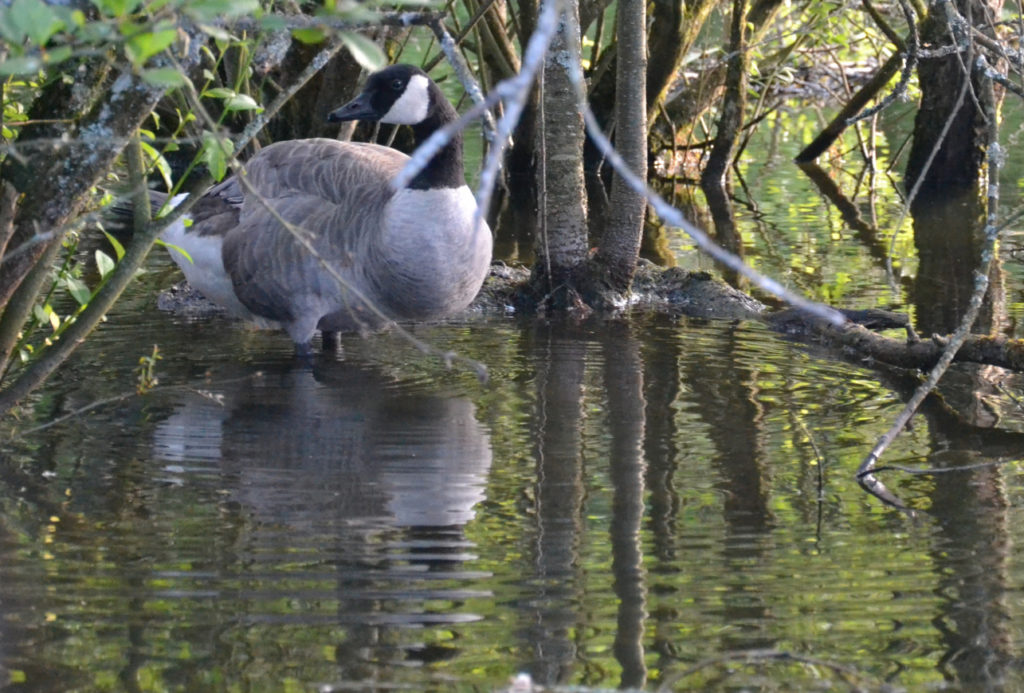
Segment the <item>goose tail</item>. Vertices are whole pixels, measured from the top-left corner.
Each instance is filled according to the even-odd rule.
[[[118,196],[112,203],[105,208],[102,219],[104,229],[119,239],[131,238],[134,231],[134,200],[129,196]],[[151,217],[156,216],[168,200],[169,194],[154,190],[147,190],[151,213]],[[175,206],[187,196],[178,194],[171,202],[171,207]]]

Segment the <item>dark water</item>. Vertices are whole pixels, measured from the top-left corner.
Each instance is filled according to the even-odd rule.
[[[346,340],[344,356],[304,366],[293,361],[286,338],[219,321],[189,324],[126,304],[62,377],[38,397],[25,425],[132,388],[134,364],[153,341],[162,345],[161,387],[24,436],[8,447],[0,479],[0,661],[9,690],[275,690],[500,687],[519,671],[547,684],[741,690],[844,689],[846,679],[874,690],[886,683],[909,690],[1014,689],[1024,684],[1017,662],[1024,577],[1010,538],[1020,522],[1020,472],[1016,465],[931,477],[892,477],[893,489],[921,511],[915,520],[887,509],[858,489],[851,472],[899,407],[898,383],[781,340],[755,325],[697,323],[665,318],[558,326],[499,319],[417,329],[417,336],[487,362],[493,376],[486,386],[415,354],[392,334]],[[935,415],[900,440],[891,459],[911,464],[974,463],[1010,454],[1002,437],[960,438]]]
[[[1018,642],[1024,640],[1024,570],[1013,540],[1024,528],[1023,418],[1010,396],[1022,390],[1019,378],[987,369],[956,368],[943,392],[896,442],[883,462],[911,467],[975,467],[942,474],[883,473],[883,481],[917,513],[912,517],[883,506],[859,489],[852,472],[895,416],[917,380],[778,337],[758,325],[645,316],[571,324],[489,317],[414,329],[415,336],[488,365],[489,383],[421,354],[395,334],[345,338],[343,353],[305,365],[295,362],[288,339],[217,319],[193,322],[154,310],[156,288],[170,283],[166,260],[155,259],[149,274],[59,375],[32,398],[0,452],[0,689],[15,691],[128,691],[493,690],[523,671],[545,686],[682,690],[1024,690]],[[737,209],[746,252],[755,264],[806,294],[849,307],[907,307],[902,293],[894,294],[875,240],[853,233],[810,185],[786,166],[786,153],[746,167],[751,202]],[[134,396],[138,360],[160,345],[156,389]],[[882,193],[871,209],[881,229],[899,225],[899,210]],[[914,272],[913,248],[897,238],[898,285]],[[1007,263],[1007,316],[1020,320],[1019,281]],[[677,237],[671,249],[685,266],[707,266]]]

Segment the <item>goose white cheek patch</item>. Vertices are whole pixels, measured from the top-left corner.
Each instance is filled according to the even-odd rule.
[[[413,75],[409,81],[403,93],[380,120],[384,123],[393,124],[404,124],[411,125],[421,122],[426,118],[430,104],[430,98],[428,88],[428,78],[423,75]]]

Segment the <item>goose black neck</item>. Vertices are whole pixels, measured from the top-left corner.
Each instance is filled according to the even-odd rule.
[[[461,133],[457,133],[449,141],[412,180],[408,188],[422,190],[445,188],[457,188],[465,185],[463,158],[463,139]],[[417,147],[436,131],[457,119],[459,115],[439,90],[434,87],[436,91],[431,95],[437,102],[426,120],[412,126],[415,143]]]

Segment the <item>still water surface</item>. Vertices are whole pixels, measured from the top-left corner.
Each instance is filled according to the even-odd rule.
[[[921,510],[914,520],[884,507],[858,489],[851,471],[899,408],[898,383],[776,338],[759,326],[659,318],[566,325],[491,319],[416,329],[419,336],[488,363],[491,382],[444,370],[391,335],[347,339],[344,354],[305,367],[292,359],[287,338],[216,320],[191,323],[128,303],[35,403],[30,417],[40,423],[106,395],[132,389],[134,363],[153,341],[162,345],[161,387],[20,438],[5,454],[0,481],[0,665],[9,690],[275,690],[500,687],[519,671],[547,684],[675,689],[778,690],[893,686],[909,690],[1019,689],[1023,571],[1010,538],[1022,529],[1020,474],[1011,467],[891,481],[903,499]],[[945,433],[934,416],[900,439],[891,459],[927,464],[982,461],[1008,454],[1006,440]]]

